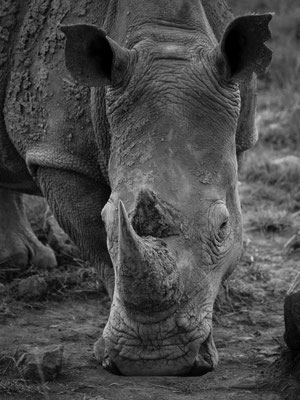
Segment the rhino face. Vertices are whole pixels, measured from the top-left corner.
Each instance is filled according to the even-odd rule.
[[[122,48],[94,27],[86,26],[87,31],[95,30],[88,54],[106,54],[96,68],[95,61],[81,61],[82,68],[74,67],[73,57],[68,66],[68,41],[67,46],[67,65],[74,76],[95,86],[104,81],[109,84],[106,90],[107,115],[111,132],[111,149],[108,172],[112,190],[110,198],[101,214],[106,226],[108,249],[115,269],[115,283],[110,316],[103,334],[106,350],[103,365],[109,370],[127,375],[201,375],[213,369],[217,363],[217,354],[212,335],[212,319],[213,305],[221,282],[232,270],[241,253],[242,235],[240,206],[237,191],[237,166],[235,137],[240,108],[239,82],[251,78],[253,72],[269,64],[270,55],[263,43],[268,37],[267,25],[271,16],[244,17],[264,25],[258,44],[251,41],[251,35],[239,35],[239,29],[248,24],[233,22],[226,32],[220,47],[212,39],[196,37],[188,44],[169,42],[159,43],[148,39],[141,41],[130,50]],[[64,29],[72,48],[72,32],[76,27]],[[93,89],[95,97],[98,89]]]
[[[210,205],[208,213],[210,218],[216,224],[212,227],[204,214],[195,220],[189,215],[185,215],[169,205],[163,203],[152,193],[145,189],[139,195],[137,203],[130,220],[122,202],[120,200],[117,214],[110,208],[113,203],[104,209],[103,216],[108,225],[108,241],[110,252],[115,268],[116,277],[113,304],[109,321],[104,332],[107,354],[112,363],[109,367],[116,365],[119,371],[124,374],[167,375],[202,374],[213,369],[217,362],[217,353],[213,342],[211,325],[213,305],[221,279],[238,257],[240,249],[240,239],[235,240],[235,226],[229,228],[229,214],[225,205],[220,200]],[[113,216],[118,214],[116,226]],[[221,217],[224,222],[217,229]],[[202,229],[198,229],[198,223],[202,224]]]
[[[213,78],[209,76],[197,55],[177,47],[176,52],[182,51],[181,59],[170,57],[169,49],[162,46],[159,50],[146,48],[138,53],[137,76],[126,87],[123,95],[133,100],[131,105],[116,94],[114,87],[108,90],[108,116],[113,130],[109,174],[112,184],[112,195],[102,215],[106,225],[109,251],[114,265],[116,278],[112,311],[104,333],[108,357],[123,374],[202,374],[213,369],[217,362],[217,356],[212,337],[212,318],[213,304],[222,278],[236,262],[241,250],[241,223],[239,202],[236,191],[237,171],[235,144],[235,133],[239,109],[238,87],[231,83],[216,91]],[[121,337],[120,332],[126,332],[126,337]],[[143,65],[149,69],[150,78]],[[215,121],[214,113],[220,117]],[[127,108],[127,116],[122,107]]]

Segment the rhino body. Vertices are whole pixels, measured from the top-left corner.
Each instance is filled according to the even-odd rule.
[[[110,316],[103,335],[106,350],[104,356],[100,355],[101,339],[95,346],[95,353],[109,371],[129,375],[169,375],[202,374],[214,369],[218,359],[212,336],[213,304],[222,281],[233,269],[241,253],[242,231],[240,205],[237,189],[238,158],[255,143],[257,136],[255,128],[255,74],[264,71],[270,61],[270,52],[263,43],[271,36],[267,27],[272,15],[253,15],[233,19],[225,1],[173,0],[113,0],[109,1],[49,0],[9,0],[0,6],[0,16],[4,34],[1,38],[0,115],[0,152],[1,217],[3,221],[0,234],[8,240],[0,251],[1,260],[18,255],[19,262],[26,262],[29,253],[50,256],[49,249],[41,248],[32,237],[21,210],[20,192],[45,196],[56,218],[88,259],[98,266],[112,300]]]

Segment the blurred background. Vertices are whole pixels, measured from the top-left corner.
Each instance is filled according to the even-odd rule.
[[[295,232],[300,226],[297,216],[300,209],[300,71],[300,0],[230,0],[229,3],[235,16],[251,12],[263,13],[268,12],[275,13],[270,25],[272,33],[272,38],[267,44],[273,51],[273,57],[271,65],[267,73],[259,77],[258,88],[258,98],[257,123],[260,135],[258,144],[246,154],[246,158],[240,179],[247,184],[252,184],[251,188],[246,189],[247,197],[243,196],[246,203],[252,203],[251,209],[256,215],[252,219],[253,227],[268,229],[264,224],[271,223],[274,230],[283,228]],[[264,201],[255,208],[255,200]]]

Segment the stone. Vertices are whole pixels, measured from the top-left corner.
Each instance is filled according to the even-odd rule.
[[[27,278],[20,281],[18,287],[18,293],[19,297],[20,297],[28,299],[40,298],[47,293],[47,284],[43,278],[37,275],[33,275],[33,276]]]
[[[17,365],[23,376],[27,380],[35,382],[42,382],[51,381],[57,378],[61,370],[63,361],[63,345],[51,345],[43,348],[36,347],[23,351],[19,357],[17,361]]]

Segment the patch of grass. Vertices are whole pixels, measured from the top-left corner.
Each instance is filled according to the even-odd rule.
[[[244,309],[245,307],[248,308],[253,304],[257,302],[261,303],[265,296],[265,292],[261,289],[249,278],[249,274],[245,277],[242,273],[240,268],[237,268],[232,275],[228,280],[224,282],[220,289],[214,305],[214,311],[218,314],[213,317],[217,320],[219,314],[222,315],[237,313]]]
[[[293,216],[285,211],[281,211],[274,208],[262,209],[252,213],[248,219],[248,230],[255,231],[260,231],[264,233],[279,233],[285,230],[293,228]]]
[[[300,158],[290,155],[278,158],[274,158],[274,154],[266,151],[259,151],[257,152],[253,151],[248,154],[242,169],[242,173],[241,176],[243,180],[254,183],[259,181],[268,185],[273,185],[286,190],[292,190],[295,186],[300,187]]]
[[[299,149],[300,145],[300,84],[298,89],[289,86],[284,89],[280,89],[272,88],[267,95],[259,96],[258,107],[257,125],[259,133],[259,141],[269,147],[271,146],[276,150],[286,148],[292,151]]]
[[[100,278],[98,270],[87,262],[77,259],[73,259],[71,263],[64,264],[54,269],[39,270],[33,265],[24,270],[17,270],[13,276],[11,270],[3,271],[0,275],[0,279],[5,282],[6,291],[2,295],[3,305],[5,305],[5,299],[9,302],[14,299],[19,299],[18,288],[19,282],[24,279],[34,276],[38,276],[44,280],[47,287],[46,291],[40,297],[35,299],[40,301],[47,300],[62,300],[66,298],[77,298],[98,296],[107,292]],[[3,308],[4,306],[0,308],[0,316],[4,317],[7,313]],[[32,303],[33,298],[30,298],[30,303]],[[26,302],[26,298],[22,299]]]
[[[243,205],[252,206],[256,204],[260,201],[270,202],[271,203],[275,202],[279,205],[284,204],[286,207],[287,203],[287,195],[285,190],[281,190],[274,186],[269,185],[265,185],[260,182],[256,183],[256,184],[252,183],[248,188],[247,192],[243,196],[243,202],[242,200]]]
[[[40,385],[33,384],[29,384],[25,382],[22,380],[6,380],[4,381],[0,381],[0,394],[13,395],[13,394],[20,393],[26,395],[34,395],[36,394],[45,395],[45,391],[43,387]]]
[[[261,200],[269,201],[284,207],[287,211],[295,212],[300,209],[300,158],[290,155],[278,158],[276,157],[276,153],[267,150],[261,146],[249,152],[244,161],[240,175],[241,181],[251,184],[251,190],[246,193],[242,194],[243,204],[254,204]],[[264,220],[271,218],[274,212],[266,213],[262,211],[262,216]]]
[[[68,297],[94,295],[94,294],[98,295],[101,293],[105,292],[104,286],[95,267],[92,267],[89,263],[78,260],[76,265],[68,265],[63,269],[48,272],[42,275],[47,283],[48,288],[46,297],[58,299]]]

